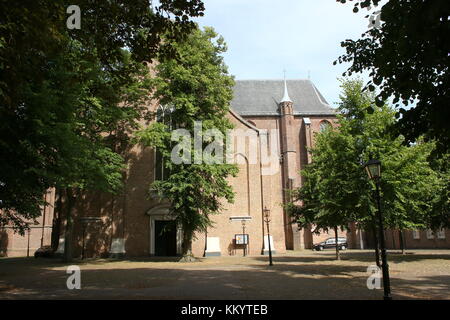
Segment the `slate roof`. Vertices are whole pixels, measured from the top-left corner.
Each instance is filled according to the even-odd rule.
[[[231,102],[231,108],[237,113],[242,116],[264,116],[279,115],[278,107],[284,91],[284,80],[236,80],[234,90],[234,96]],[[328,103],[310,80],[287,80],[287,86],[290,98],[293,102],[294,115],[334,115],[335,111]]]

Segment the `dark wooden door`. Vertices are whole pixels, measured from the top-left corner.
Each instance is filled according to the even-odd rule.
[[[155,256],[176,256],[176,225],[174,221],[160,221],[156,220],[155,223]]]

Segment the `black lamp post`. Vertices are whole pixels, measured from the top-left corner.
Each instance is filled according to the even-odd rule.
[[[383,220],[381,211],[380,190],[381,166],[381,161],[372,159],[371,158],[364,166],[370,179],[374,181],[376,188],[377,212],[377,216],[379,227],[379,239],[381,252],[382,264],[383,283],[384,293],[384,300],[392,300],[390,289],[389,268],[387,261],[385,241],[384,232]]]
[[[271,245],[270,238],[270,231],[269,227],[270,217],[270,210],[265,207],[263,210],[264,216],[264,221],[266,222],[267,228],[267,236],[269,251],[269,265],[272,266],[273,266],[272,257]]]
[[[246,256],[246,245],[247,247],[246,240],[246,236],[245,232],[246,224],[246,220],[241,220],[243,236],[244,241],[243,256]]]

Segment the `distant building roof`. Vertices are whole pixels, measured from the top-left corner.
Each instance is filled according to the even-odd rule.
[[[250,116],[279,115],[278,109],[284,90],[284,80],[237,80],[234,89],[234,96],[231,102],[231,107],[234,111],[243,116]],[[289,91],[290,100],[293,102],[294,115],[334,115],[335,111],[328,103],[310,80],[287,80],[287,87]]]

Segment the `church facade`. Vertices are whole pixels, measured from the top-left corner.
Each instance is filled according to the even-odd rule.
[[[272,250],[280,254],[291,249],[310,248],[314,240],[310,230],[299,230],[297,224],[293,223],[282,206],[289,200],[286,190],[298,187],[301,183],[300,170],[311,160],[306,149],[312,145],[314,134],[326,125],[335,125],[336,114],[310,80],[245,80],[236,82],[229,118],[237,131],[244,132],[244,146],[233,150],[240,173],[228,180],[235,191],[235,203],[225,203],[223,212],[212,217],[214,224],[204,233],[197,233],[192,249],[195,256],[210,256],[244,254],[254,255],[267,253],[270,245]],[[171,223],[172,218],[169,213],[169,204],[163,200],[148,194],[149,184],[164,175],[157,172],[156,155],[154,150],[137,145],[130,152],[123,196],[95,195],[80,202],[79,216],[99,217],[101,221],[88,223],[85,242],[87,255],[169,256],[181,253],[182,230]],[[78,222],[74,232],[78,245],[75,254],[80,254],[83,230],[83,224]],[[264,210],[270,211],[270,237],[267,233],[267,224],[264,220]],[[160,106],[156,103],[150,107],[155,111]],[[269,155],[270,161],[264,161]]]
[[[291,200],[287,190],[299,187],[303,182],[299,171],[312,161],[307,149],[314,145],[314,134],[327,126],[337,126],[336,114],[316,87],[310,80],[242,80],[235,83],[234,96],[228,116],[237,131],[243,133],[240,146],[233,149],[233,156],[239,168],[239,175],[228,179],[236,194],[234,204],[225,203],[223,212],[212,217],[214,224],[204,233],[197,233],[192,249],[195,256],[254,255],[267,254],[270,246],[274,253],[283,253],[287,250],[310,249],[313,243],[319,242],[335,234],[314,235],[309,228],[299,229],[282,206]],[[124,180],[125,189],[122,195],[93,194],[85,195],[80,199],[74,223],[74,255],[80,257],[83,249],[86,257],[129,256],[173,256],[181,253],[182,230],[173,223],[168,204],[164,200],[149,194],[149,184],[163,175],[158,170],[156,150],[136,145],[131,148],[126,159],[128,164]],[[31,233],[23,237],[12,234],[11,230],[4,231],[1,251],[8,256],[23,255],[51,242],[51,229],[64,233],[64,217],[60,217],[54,207],[58,205],[53,191],[49,195],[51,205],[43,209],[46,213],[32,232],[37,234],[30,239]],[[448,229],[432,236],[429,232],[405,231],[406,248],[448,248],[450,235]],[[348,231],[341,231],[339,236],[346,237],[350,248],[364,249],[371,246],[370,239],[367,234],[352,224]],[[387,246],[393,248],[399,246],[398,235],[387,230]],[[64,239],[53,245],[58,247],[58,252],[62,253]],[[265,217],[268,212],[270,235],[269,237]],[[155,103],[150,108],[155,112],[160,105]]]
[[[214,224],[204,233],[197,233],[192,249],[195,256],[210,256],[244,254],[254,255],[267,253],[270,245],[273,252],[282,253],[290,249],[310,248],[314,239],[310,230],[299,230],[282,207],[289,200],[286,190],[297,187],[301,184],[300,169],[311,161],[306,149],[312,145],[314,134],[326,125],[336,125],[336,114],[310,80],[245,80],[236,82],[233,99],[228,117],[235,127],[235,132],[243,133],[241,144],[232,151],[240,173],[228,180],[235,193],[235,200],[233,204],[225,203],[223,212],[212,217]],[[99,217],[101,221],[89,223],[85,235],[86,252],[96,255],[121,255],[134,256],[181,254],[182,230],[173,225],[168,203],[148,193],[150,182],[163,176],[158,170],[155,150],[137,145],[130,152],[123,196],[93,195],[93,199],[86,198],[77,210],[80,216]],[[79,253],[84,224],[79,223],[75,227]],[[267,224],[264,220],[264,210],[270,211],[270,237],[267,233]],[[155,104],[151,106],[155,112],[159,106]]]

